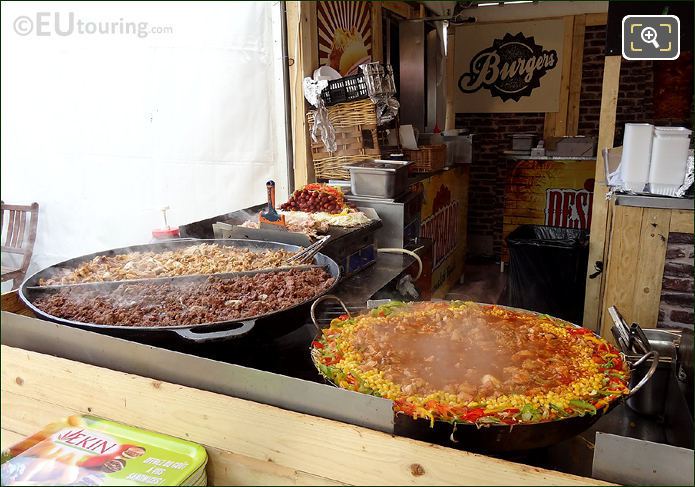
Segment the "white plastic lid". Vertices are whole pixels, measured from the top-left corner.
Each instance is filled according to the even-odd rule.
[[[692,131],[684,127],[655,127],[655,135],[660,136],[690,137]]]

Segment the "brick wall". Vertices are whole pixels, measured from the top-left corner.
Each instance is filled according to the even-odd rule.
[[[521,132],[532,132],[542,137],[545,113],[497,113],[493,114],[456,114],[456,128],[465,128],[474,134],[473,157],[471,168],[471,185],[468,224],[469,255],[491,255],[499,258],[502,247],[502,230],[504,191],[504,183],[509,165],[502,155],[502,151],[511,149],[511,134]],[[585,37],[578,134],[598,136],[605,47],[606,26],[591,26],[586,28]],[[640,122],[650,120],[653,115],[652,98],[653,82],[652,61],[622,61],[621,68],[621,79],[616,118],[616,145],[622,145],[624,122]]]
[[[473,160],[471,165],[468,222],[468,238],[469,254],[494,256],[499,257],[502,249],[502,236],[504,193],[508,161],[501,156],[503,151],[512,149],[511,134],[523,132],[535,133],[542,137],[545,113],[494,113],[492,114],[456,114],[456,128],[465,128],[475,135],[473,139]]]
[[[583,58],[582,79],[580,97],[578,135],[593,136],[598,136],[604,61],[606,36],[606,26],[588,26],[585,30],[585,37]]]
[[[693,295],[695,281],[693,276],[695,256],[694,239],[693,235],[681,233],[671,233],[668,241],[662,288],[658,327],[673,327],[693,329],[694,318]]]
[[[654,122],[653,117],[654,112],[653,105],[653,61],[628,61],[623,59],[621,63],[619,92],[616,113],[616,132],[614,146],[622,145],[622,141],[625,123],[632,122],[638,123],[645,122]],[[582,78],[580,97],[578,135],[598,135],[606,37],[606,26],[591,26],[586,28],[585,35]]]

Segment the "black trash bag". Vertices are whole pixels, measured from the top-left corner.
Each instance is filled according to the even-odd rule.
[[[510,257],[509,273],[503,301],[506,305],[545,313],[578,324],[582,324],[585,292],[585,283],[588,259],[589,243],[589,234],[588,230],[532,225],[523,225],[509,234],[507,240]]]

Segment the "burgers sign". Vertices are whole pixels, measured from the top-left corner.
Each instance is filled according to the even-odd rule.
[[[527,38],[521,33],[514,36],[506,34],[503,39],[497,39],[493,42],[493,46],[478,53],[471,62],[469,72],[462,75],[459,80],[459,89],[466,93],[472,93],[482,89],[488,89],[493,96],[498,96],[505,101],[509,99],[517,101],[523,96],[531,96],[533,89],[540,87],[540,78],[557,65],[557,54],[556,50],[546,51],[541,47],[535,44],[533,37]]]
[[[456,101],[458,111],[469,112],[533,112],[558,111],[558,105],[561,69],[558,52],[561,48],[564,26],[562,19],[518,24],[483,25],[460,28],[456,30],[456,74],[458,87]],[[512,26],[517,33],[505,32]]]

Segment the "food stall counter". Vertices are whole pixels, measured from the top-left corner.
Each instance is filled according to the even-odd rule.
[[[3,345],[2,350],[2,447],[39,430],[46,424],[72,414],[90,414],[203,444],[209,454],[208,475],[210,485],[297,485],[385,484],[410,485],[610,485],[604,482],[570,475],[425,443],[241,399]]]

